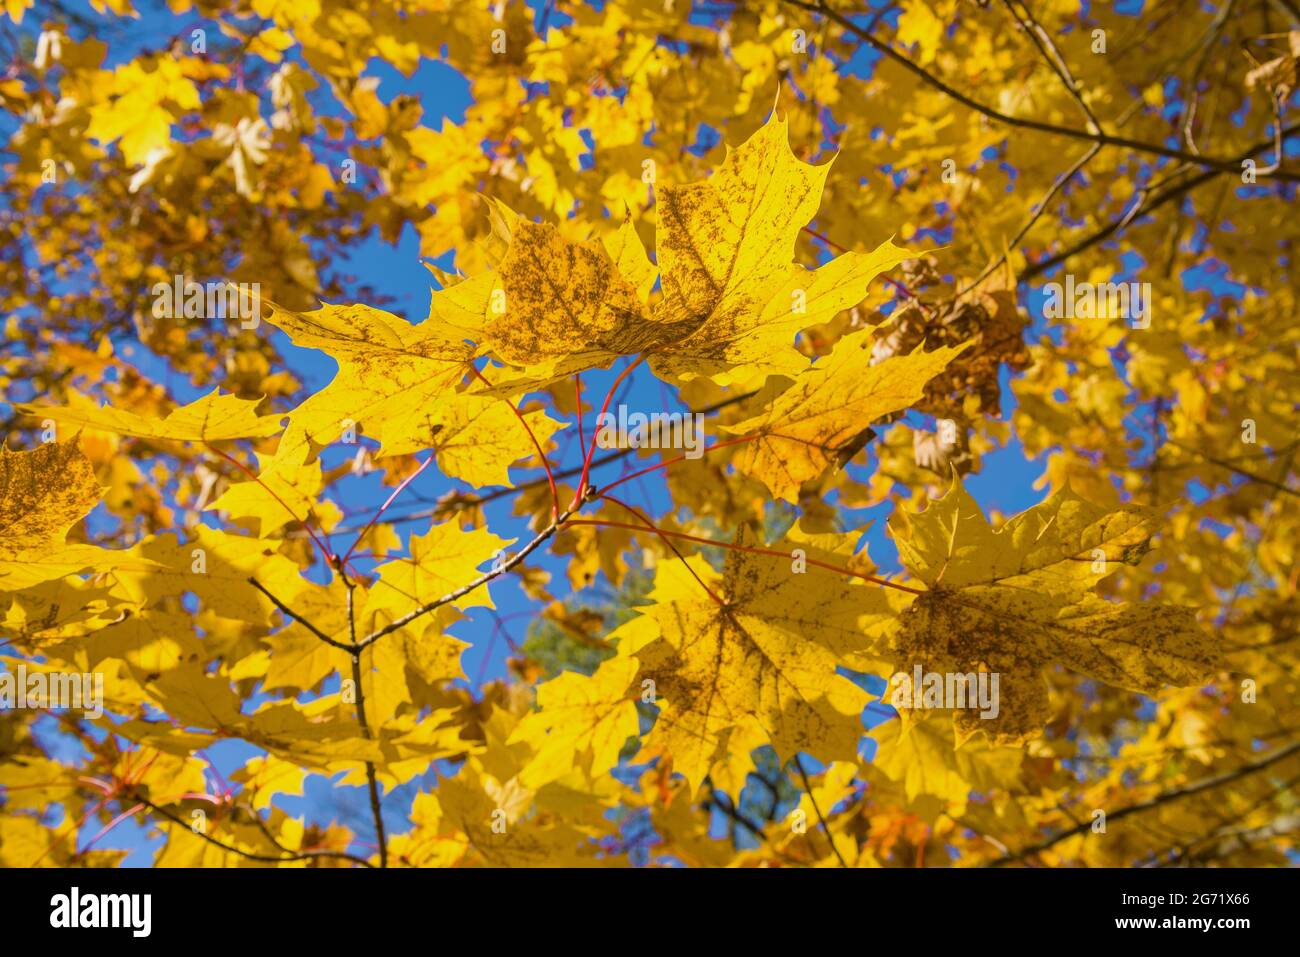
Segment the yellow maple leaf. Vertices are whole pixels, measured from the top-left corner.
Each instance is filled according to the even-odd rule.
[[[1116,687],[1151,694],[1168,685],[1183,686],[1204,683],[1218,668],[1219,650],[1198,624],[1192,609],[1149,601],[1128,605],[1105,601],[1094,593],[1094,586],[1124,563],[1136,563],[1148,548],[1153,519],[1150,511],[1133,505],[1107,512],[1064,489],[994,531],[956,477],[948,495],[919,513],[898,512],[889,524],[904,564],[930,587],[904,610],[894,644],[902,673],[919,666],[925,674],[997,674],[996,705],[985,712],[967,706],[953,712],[960,741],[982,729],[997,743],[1018,743],[1038,734],[1051,713],[1042,669],[1055,661]]]
[[[252,807],[261,810],[269,809],[275,794],[302,796],[306,775],[301,768],[275,757],[252,757],[246,764],[231,775],[231,779],[245,785],[246,792],[250,794]]]
[[[97,624],[101,626],[117,614],[110,609],[113,603],[108,589],[92,582],[84,582],[74,576],[43,582],[20,591],[6,592],[0,587],[0,628],[21,650],[23,641],[40,642],[58,638]]]
[[[522,867],[592,866],[602,863],[591,854],[582,854],[583,834],[570,824],[550,817],[521,817],[534,795],[513,779],[503,782],[472,768],[465,768],[455,777],[441,780],[436,793],[436,811],[428,813],[431,833],[418,831],[410,839],[417,848],[425,841],[432,841],[436,849],[437,863],[465,866]],[[429,851],[417,852],[417,856],[427,855]]]
[[[187,660],[194,662],[203,651],[203,645],[194,628],[194,617],[189,614],[150,609],[140,613],[125,614],[120,620],[81,636],[69,637],[50,651],[70,661],[77,652],[84,653],[86,667],[97,670],[106,659],[117,658],[124,660],[142,673],[160,673],[177,667]]]
[[[743,445],[735,461],[738,469],[763,481],[776,496],[797,504],[800,486],[843,462],[858,450],[856,442],[872,422],[889,413],[905,409],[923,396],[925,384],[945,367],[962,349],[945,347],[928,352],[918,349],[910,355],[890,358],[872,365],[870,343],[872,330],[866,329],[843,337],[832,353],[801,373],[792,385],[774,398],[764,412],[726,428],[737,435],[756,433],[758,437]]]
[[[258,455],[263,469],[257,480],[234,483],[215,501],[208,506],[208,510],[226,512],[232,520],[251,519],[257,523],[256,530],[260,536],[267,536],[294,520],[307,522],[328,531],[339,514],[336,506],[329,502],[317,502],[323,484],[319,460],[301,464],[294,468],[269,456]]]
[[[951,721],[914,720],[909,722],[890,721],[872,730],[871,737],[879,743],[870,765],[891,779],[901,783],[907,800],[911,802],[928,795],[946,802],[963,802],[971,792],[1013,787],[1019,775],[1024,755],[1023,749],[996,746],[976,739],[957,746]]]
[[[140,415],[108,405],[96,406],[87,399],[76,399],[68,406],[23,405],[19,408],[26,414],[80,427],[149,439],[191,442],[204,442],[273,436],[282,429],[282,415],[258,415],[254,410],[260,401],[243,399],[215,390],[191,403],[175,409],[161,420]]]
[[[652,604],[629,624],[635,632],[619,642],[620,655],[633,654],[642,662],[642,677],[654,681],[655,701],[662,709],[646,742],[647,750],[671,753],[674,770],[684,774],[695,790],[716,762],[724,758],[732,731],[755,725],[784,759],[804,750],[823,759],[854,759],[862,727],[860,716],[869,696],[835,670],[856,647],[867,644],[857,618],[872,613],[874,591],[848,584],[849,595],[837,594],[834,577],[813,579],[791,573],[790,559],[731,550],[721,577],[697,557],[663,564],[657,572]],[[720,606],[704,593],[696,576],[726,603]],[[736,543],[743,546],[748,538],[742,531]]]
[[[375,572],[378,576],[366,603],[366,612],[380,624],[384,624],[383,618],[397,618],[415,608],[436,600],[482,575],[479,567],[494,557],[503,557],[506,549],[514,541],[501,538],[484,529],[463,529],[453,522],[431,525],[426,534],[410,536],[409,556],[395,558],[379,566]],[[487,587],[472,591],[455,602],[456,607],[494,607]]]
[[[464,677],[459,658],[469,644],[445,633],[446,627],[463,616],[454,608],[446,605],[430,615],[367,646],[360,654],[361,689],[370,723],[380,726],[397,714],[403,705],[418,705],[421,686],[437,686],[446,681]],[[264,689],[311,690],[331,675],[352,680],[351,653],[325,641],[299,621],[292,620],[265,640],[270,654],[264,665],[247,664],[255,671],[264,669]],[[286,602],[293,612],[336,643],[350,644],[354,636],[347,609],[347,589],[340,578],[325,586],[306,584]],[[355,638],[360,639],[397,617],[392,609],[375,600],[376,593],[355,585]],[[413,597],[402,595],[398,613],[405,613],[420,603]]]
[[[658,274],[656,266],[651,261],[629,215],[619,228],[603,237],[602,244],[615,265],[620,276],[631,285],[642,302],[647,301]]]
[[[13,452],[0,445],[0,591],[15,591],[91,569],[102,570],[130,561],[129,553],[65,541],[70,530],[93,509],[103,495],[92,466],[75,441],[60,443],[48,443],[29,451]]]
[[[509,484],[508,466],[535,453],[530,437],[506,399],[459,391],[466,377],[472,375],[473,346],[432,323],[415,326],[394,315],[371,307],[326,305],[310,313],[298,313],[273,306],[269,321],[285,331],[296,345],[320,349],[339,362],[339,372],[330,383],[289,414],[289,424],[271,468],[297,468],[315,446],[327,445],[349,429],[366,430],[381,442],[381,455],[404,454],[426,448],[433,449],[442,472],[478,486]],[[538,441],[544,444],[563,424],[536,410],[523,415]]]
[[[583,369],[608,361],[619,355],[634,352],[650,340],[643,306],[635,287],[621,275],[605,246],[598,239],[579,244],[564,239],[553,226],[520,221],[513,227],[509,248],[497,271],[504,298],[504,311],[490,316],[480,341],[504,360],[516,365],[535,365],[572,357]]]
[[[151,151],[167,147],[171,141],[171,126],[177,117],[175,111],[197,110],[201,104],[196,86],[185,74],[183,66],[170,56],[164,56],[147,65],[139,61],[126,62],[106,77],[107,100],[90,107],[90,122],[85,135],[106,144],[119,140],[123,158],[128,167],[143,164]]]
[[[34,4],[34,0],[4,0],[3,8],[6,15],[16,24],[21,24],[26,10],[31,8]]]
[[[647,353],[656,373],[685,380],[707,374],[723,385],[776,373],[795,375],[809,363],[793,344],[797,333],[863,301],[873,278],[912,255],[888,241],[869,253],[847,252],[814,271],[794,262],[795,240],[817,211],[829,165],[815,166],[798,161],[789,148],[786,121],[774,115],[704,182],[659,189],[658,268],[650,263],[630,221],[604,240],[579,243],[564,238],[554,227],[526,222],[498,202],[491,202],[491,249],[501,251],[497,271],[474,276],[475,286],[433,304],[445,330],[465,333],[506,362],[526,368],[526,375],[499,383],[499,394],[517,394],[584,369],[606,365],[619,355]],[[650,313],[643,307],[658,271],[664,296]]]
[[[297,564],[278,552],[283,542],[238,535],[201,525],[194,527],[187,541],[173,534],[147,538],[129,550],[132,558],[145,560],[114,568],[113,579],[127,598],[140,607],[150,606],[167,599],[178,600],[189,594],[196,596],[205,608],[222,617],[266,624],[275,612],[274,604],[248,580],[254,578],[282,600],[288,600],[307,584],[300,576]]]
[[[188,729],[211,730],[221,737],[239,737],[284,759],[310,768],[339,770],[333,762],[378,760],[382,755],[379,744],[365,738],[356,722],[335,717],[329,721],[320,720],[322,715],[336,709],[336,702],[326,698],[303,705],[293,701],[268,702],[249,715],[241,710],[241,699],[224,676],[205,674],[198,665],[186,663],[149,680],[147,686],[151,699]],[[126,722],[123,733],[138,740],[150,740],[151,734],[137,722]],[[167,729],[158,729],[156,733],[166,735]]]
[[[917,63],[924,64],[933,60],[943,40],[946,28],[946,23],[927,2],[915,2],[907,4],[898,22],[897,37],[899,43],[905,45],[919,44]],[[952,12],[946,3],[941,5],[940,12],[949,17]]]
[[[888,242],[869,254],[848,252],[813,272],[793,262],[797,235],[817,212],[829,165],[815,166],[798,161],[789,147],[786,121],[773,114],[762,128],[729,155],[705,182],[658,190],[660,211],[656,248],[664,297],[652,317],[665,328],[665,344],[656,350],[651,365],[658,372],[687,378],[711,373],[720,384],[727,384],[727,371],[739,366],[750,372],[793,374],[806,366],[808,360],[793,347],[797,331],[825,321],[862,300],[872,279],[910,254]]]
[[[539,686],[537,694],[538,711],[524,717],[515,728],[509,741],[527,741],[534,747],[534,759],[521,771],[520,782],[533,790],[570,772],[583,754],[590,759],[585,766],[590,776],[605,773],[617,763],[619,752],[629,737],[635,737],[639,729],[636,709],[628,693],[639,669],[637,659],[624,657],[607,660],[590,676],[568,671]]]

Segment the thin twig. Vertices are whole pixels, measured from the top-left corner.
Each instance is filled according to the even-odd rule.
[[[794,763],[800,774],[804,787],[819,821],[822,830],[826,837],[837,860],[842,868],[849,868],[837,846],[815,797],[806,771],[797,753],[794,758]]]
[[[596,448],[599,426],[600,421],[606,414],[619,384],[634,371],[637,366],[646,359],[643,352],[624,368],[615,379],[608,390],[597,418],[596,424],[593,428],[593,437],[584,459],[584,465],[574,499],[570,506],[570,511],[580,503],[586,493],[592,458]]]
[[[342,557],[341,562],[345,565],[358,546],[378,520],[388,509],[400,494],[431,464],[435,461],[435,456],[431,451],[424,462],[410,475],[403,479],[382,504]]]
[[[1190,151],[1198,155],[1200,151],[1195,142],[1194,133],[1194,126],[1199,100],[1199,81],[1215,45],[1221,36],[1222,31],[1236,4],[1236,0],[1227,0],[1219,10],[1207,31],[1201,50],[1188,83],[1186,92],[1187,102],[1186,114],[1183,126],[1183,138]]]
[[[518,552],[502,563],[470,582],[435,600],[417,608],[361,639],[358,643],[358,648],[363,649],[386,635],[399,630],[420,617],[473,591],[509,571],[554,535],[577,509],[569,509],[564,512]]]
[[[248,467],[225,451],[217,448],[209,442],[204,442],[205,447],[235,466],[271,496],[286,512],[291,518],[305,529],[320,552],[326,563],[331,563],[333,556],[331,550],[321,541],[306,519],[299,518],[296,514],[273,489]]]
[[[351,642],[350,655],[357,716],[365,740],[372,740],[374,736],[369,725],[366,712],[361,669],[361,647],[357,641],[355,618],[354,583],[343,570],[343,563],[339,562],[338,567],[347,589],[347,613]],[[375,765],[373,761],[366,761],[365,766],[371,811],[375,826],[381,869],[387,869],[387,846]]]
[[[480,496],[467,497],[455,504],[461,508],[479,507],[512,495],[521,493],[548,483],[548,477],[544,475],[512,486],[499,488]],[[445,511],[448,506],[440,504],[433,507],[385,519],[377,524],[389,524],[433,518]],[[757,394],[757,390],[750,390],[727,398],[697,410],[691,410],[690,414],[707,415],[747,400]],[[625,458],[640,450],[630,445],[593,459],[590,467],[592,471],[605,465]],[[558,481],[581,474],[584,469],[584,464],[553,472],[553,479]],[[360,525],[337,527],[334,534],[347,534],[365,527]],[[304,533],[291,533],[291,537],[300,535]],[[355,514],[368,514],[363,511]]]
[[[1021,281],[1029,279],[1048,271],[1066,260],[1107,239],[1127,226],[1140,211],[1144,216],[1227,171],[1216,169],[1207,169],[1186,180],[1163,191],[1146,203],[1145,198],[1118,220],[1114,220],[1061,252],[1027,266],[1020,275]],[[1276,139],[1284,139],[1300,131],[1300,124],[1294,124],[1282,130],[1279,137],[1272,138],[1248,149],[1239,154],[1236,172],[1240,174],[1240,163],[1273,144]]]
[[[1030,217],[1010,242],[1006,244],[1004,252],[992,263],[969,285],[956,294],[958,299],[980,285],[1007,261],[1010,249],[1018,245],[1046,211],[1048,205],[1062,187],[1078,173],[1101,149],[1101,144],[1094,144],[1067,170],[1058,176],[1046,193],[1035,206]]]
[[[1172,438],[1166,437],[1165,441],[1169,444],[1184,451],[1198,456],[1207,462],[1245,478],[1251,481],[1259,483],[1290,495],[1300,497],[1300,491],[1282,483],[1235,465],[1226,460],[1215,457],[1193,447],[1184,444]]]
[[[553,515],[558,516],[560,511],[559,500],[554,477],[549,460],[541,445],[522,412],[509,399],[503,399],[510,408],[528,435],[540,459],[545,470],[552,497]],[[476,367],[471,365],[470,368],[474,375],[488,387],[492,388],[491,384]]]
[[[1117,810],[1107,816],[1108,823],[1186,797],[1219,787],[1247,776],[1264,770],[1293,755],[1300,753],[1300,742],[1296,742],[1259,760],[1221,774],[1200,780],[1190,785],[1164,792],[1151,799]],[[990,862],[986,866],[1002,866],[1039,853],[1071,837],[1086,832],[1093,824],[1089,821]]]
[[[1078,84],[1058,48],[1025,3],[1021,0],[1021,11],[1017,11],[1012,0],[1004,0],[1005,6],[1038,49],[1082,111],[1092,131],[1100,133],[1102,129],[1100,121],[1093,112],[1084,98]],[[1103,144],[1097,143],[1098,149]]]
[[[351,652],[351,645],[338,641],[326,635],[323,631],[290,608],[254,578],[250,577],[247,581],[260,591],[283,613],[288,617],[302,625],[316,637],[323,642],[343,651]]]
[[[829,17],[855,36],[866,42],[876,50],[939,91],[965,106],[993,120],[1009,126],[1088,141],[1105,146],[1116,146],[1191,163],[1219,172],[1240,171],[1240,160],[1207,157],[1175,148],[1113,135],[1100,131],[1083,130],[1042,121],[1009,115],[986,105],[962,93],[904,56],[887,43],[877,38],[844,15],[828,7],[820,0],[782,0],[788,4],[809,12]],[[1290,181],[1300,181],[1300,172],[1279,171],[1274,178]]]
[[[301,851],[287,851],[288,856],[273,856],[247,851],[219,840],[202,830],[194,831],[189,824],[174,814],[137,793],[133,793],[128,796],[130,800],[135,801],[217,847],[251,860],[273,863],[284,863],[326,857],[344,859],[365,867],[374,867],[368,860],[345,852],[324,849]]]
[[[734,551],[746,552],[783,558],[788,560],[793,558],[793,554],[763,547],[737,545],[730,542],[655,528],[655,533]],[[854,571],[846,567],[805,557],[807,564],[865,580],[871,583],[917,595],[926,595],[926,590],[911,588],[886,579]],[[641,526],[606,520],[584,519],[567,521],[567,525],[588,525],[621,528],[640,532],[645,530]]]
[[[661,539],[685,567],[691,575],[715,603],[722,607],[726,607],[726,602],[721,598],[703,581],[668,537],[647,517],[632,506],[604,492],[599,492],[599,498],[609,501],[631,513],[649,529],[659,534]]]

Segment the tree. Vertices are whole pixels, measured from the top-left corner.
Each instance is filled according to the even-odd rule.
[[[160,838],[155,865],[360,866],[700,865],[877,866],[1283,864],[1294,847],[1300,738],[1296,669],[1294,229],[1295,81],[1300,15],[1291,3],[1157,4],[1137,15],[1058,4],[786,0],[732,5],[634,2],[281,4],[256,1],[146,11],[137,32],[130,4],[6,8],[4,246],[6,448],[0,455],[0,754],[0,859],[6,866],[120,864],[106,836],[128,819]],[[426,318],[389,313],[380,277],[349,274],[357,250],[414,234],[436,282]],[[414,95],[381,96],[383,76],[409,76],[436,60],[468,81],[465,117],[432,126]],[[1041,474],[1042,500],[1007,518],[969,490],[1019,449]],[[311,774],[364,797],[366,816],[343,823],[285,812]],[[517,644],[493,600],[515,594],[529,637]],[[234,740],[251,755],[224,777],[207,749]],[[508,672],[485,676],[498,638],[515,647]],[[333,379],[316,383],[302,356],[334,366]],[[866,536],[899,554],[876,562],[861,545]],[[863,510],[888,517],[887,534],[867,531]],[[461,662],[471,644],[485,663],[471,676]]]

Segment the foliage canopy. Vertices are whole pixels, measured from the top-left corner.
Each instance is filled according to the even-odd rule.
[[[115,866],[126,856],[106,833],[129,819],[145,826],[156,866],[962,866],[1000,864],[1284,863],[1294,851],[1300,771],[1296,462],[1295,97],[1300,20],[1292,3],[1151,4],[1137,15],[1070,3],[907,1],[860,8],[833,0],[547,2],[176,0],[140,19],[130,0],[92,0],[90,10],[15,0],[0,101],[8,143],[0,214],[4,357],[0,364],[0,673],[53,689],[59,676],[98,675],[103,709],[0,708],[0,865]],[[436,282],[426,317],[393,314],[380,277],[356,281],[353,255],[414,236]],[[597,447],[597,424],[612,407],[657,393],[641,410],[703,425],[707,448]],[[981,506],[971,489],[1012,457],[1031,462],[1041,501],[1009,517]],[[426,116],[419,97],[384,90],[434,65],[468,84],[464,117]],[[896,690],[912,674],[999,681],[985,710]],[[461,658],[507,635],[501,600],[529,622],[500,676],[467,673]],[[315,774],[356,798],[340,820],[285,811]],[[208,750],[237,740],[247,756],[223,776]],[[643,480],[659,497],[628,501]]]

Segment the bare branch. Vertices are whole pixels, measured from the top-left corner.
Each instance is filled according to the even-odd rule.
[[[386,635],[399,630],[420,617],[473,591],[514,568],[530,554],[552,537],[569,518],[591,497],[592,489],[588,489],[588,494],[582,503],[563,512],[518,552],[483,575],[437,599],[411,611],[365,637],[356,646],[357,650],[363,649]]]
[[[980,285],[1007,261],[1011,248],[1016,247],[1041,217],[1051,201],[1064,185],[1078,173],[1101,149],[1101,144],[1095,144],[1067,170],[1056,178],[1049,190],[1035,206],[1030,217],[1012,240],[1006,244],[1006,251],[985,269],[976,280],[958,293],[958,297],[966,294]]]
[[[1059,50],[1046,31],[1034,17],[1027,5],[1021,2],[1022,11],[1018,12],[1012,0],[1004,0],[1004,4],[1020,26],[1024,29],[1083,112],[1091,131],[1101,133],[1102,129],[1100,122],[1084,99],[1078,83],[1072,74]]]
[[[250,577],[247,581],[260,591],[286,616],[307,628],[312,634],[325,643],[341,650],[351,652],[351,646],[346,643],[338,641],[326,635],[323,631],[290,608],[254,578]]]
[[[1265,485],[1290,495],[1300,497],[1300,491],[1282,483],[1235,465],[1226,460],[1215,457],[1168,437],[1166,441],[1177,448],[1195,455],[1212,464],[1255,482]]]
[[[1123,217],[1107,224],[1065,250],[1041,261],[1030,264],[1020,275],[1021,280],[1029,279],[1045,272],[1125,228],[1139,214],[1148,214],[1160,207],[1179,198],[1199,186],[1224,172],[1216,169],[1206,169],[1158,194],[1148,202],[1144,199]],[[1235,172],[1240,173],[1240,163],[1276,142],[1276,137],[1249,148],[1239,155]],[[1293,124],[1280,131],[1280,138],[1284,139],[1300,131],[1300,124]]]

